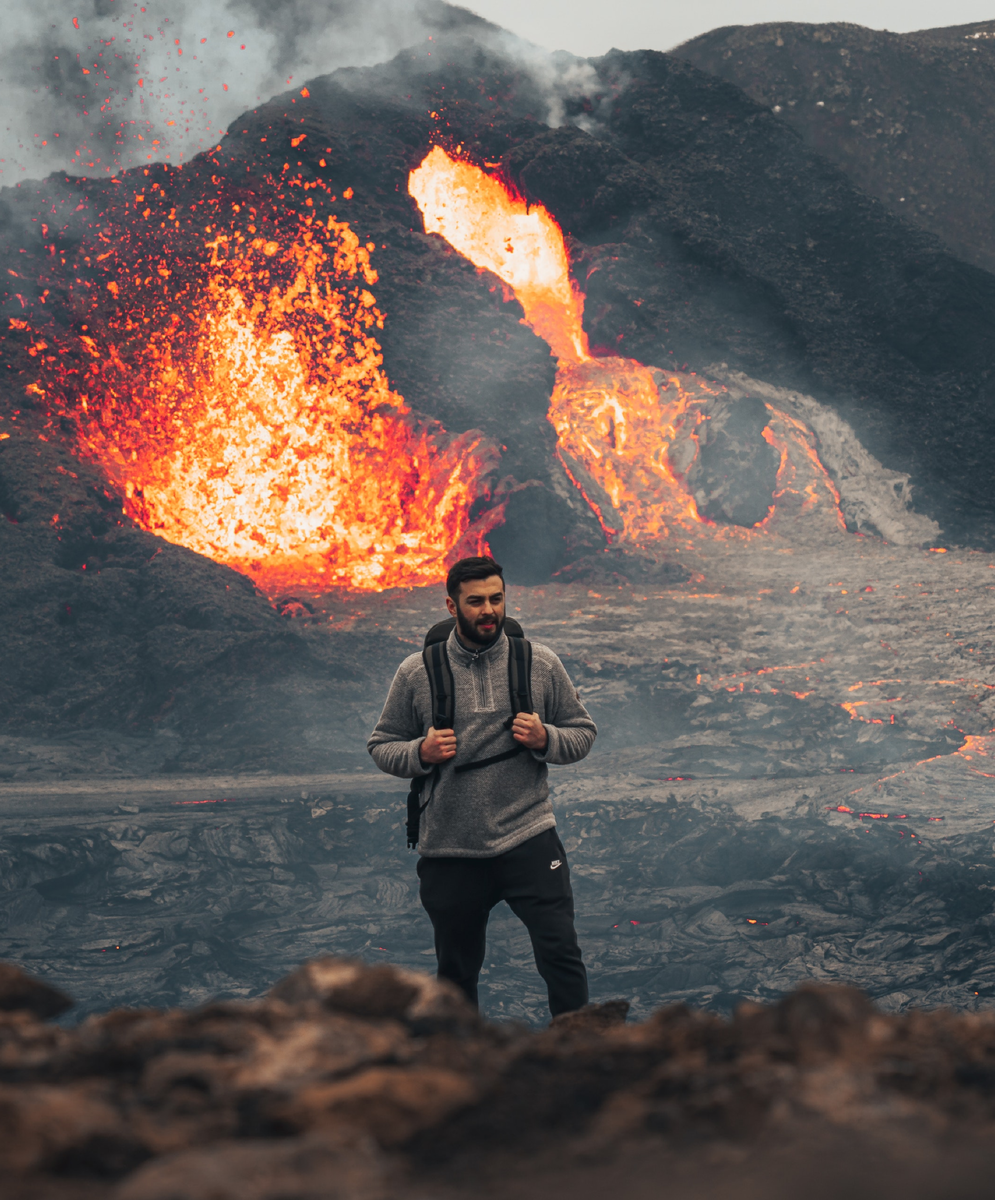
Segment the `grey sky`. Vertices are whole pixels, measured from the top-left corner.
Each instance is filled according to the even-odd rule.
[[[688,39],[718,27],[784,21],[815,23],[842,21],[899,32],[972,23],[995,19],[995,0],[953,0],[942,4],[932,0],[690,0],[517,0],[472,0],[464,6],[525,38],[549,49],[562,49],[587,57],[602,54],[609,49],[670,49]]]

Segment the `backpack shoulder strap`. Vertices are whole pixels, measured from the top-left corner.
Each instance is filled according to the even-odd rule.
[[[446,644],[443,640],[429,644],[424,649],[422,654],[428,678],[431,695],[431,723],[435,729],[452,729],[454,719],[454,682]]]
[[[450,617],[433,625],[426,633],[423,644],[426,647],[437,642],[445,642],[449,636],[456,624],[455,618]]]
[[[508,668],[512,718],[523,712],[532,713],[534,709],[531,688],[532,644],[522,636],[509,635],[507,639],[509,644]]]
[[[452,728],[454,719],[454,683],[445,640],[427,640],[422,654],[431,693],[431,724],[437,729]],[[408,796],[406,829],[408,849],[416,848],[419,838],[421,816],[431,799],[431,791],[427,802],[421,804],[421,796],[427,782],[431,779],[433,786],[438,777],[437,766],[429,776],[417,776],[412,779]],[[429,635],[442,631],[437,625]]]

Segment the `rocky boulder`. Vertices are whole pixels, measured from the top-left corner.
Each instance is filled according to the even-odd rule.
[[[31,976],[13,964],[0,962],[0,1013],[27,1013],[42,1019],[48,1019],[57,1016],[73,1006],[72,999],[59,990]]]
[[[764,437],[767,420],[767,407],[761,400],[750,397],[735,399],[719,396],[699,406],[689,414],[691,428],[685,440],[676,442],[669,455],[672,466],[694,498],[699,515],[708,520],[753,527],[767,516],[774,499],[780,454]]]

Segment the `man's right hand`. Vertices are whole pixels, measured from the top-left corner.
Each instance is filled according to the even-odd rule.
[[[431,726],[419,749],[419,756],[423,765],[436,765],[444,763],[456,755],[456,739],[453,729],[438,730]]]

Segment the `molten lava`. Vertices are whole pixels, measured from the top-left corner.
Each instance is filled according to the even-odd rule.
[[[699,520],[693,499],[678,484],[668,459],[668,448],[674,437],[674,424],[694,394],[682,387],[679,380],[626,359],[604,357],[585,364],[560,365],[548,415],[558,435],[558,453],[570,477],[592,505],[610,539],[624,532],[627,539],[638,545],[669,534],[675,526]]]
[[[40,300],[58,291],[66,318],[11,319],[11,327],[33,340],[25,349],[32,374],[28,387],[121,488],[126,512],[146,529],[250,574],[268,591],[339,586],[370,590],[437,582],[460,554],[485,552],[487,534],[504,516],[490,491],[499,449],[474,430],[454,438],[436,423],[415,419],[383,373],[372,251],[330,207],[337,199],[323,180],[284,177],[238,184],[212,173],[206,160],[197,179],[170,168],[158,168],[108,190],[106,205],[75,250],[47,246],[52,273]],[[478,267],[495,273],[521,302],[525,321],[560,360],[549,416],[558,436],[558,460],[596,513],[608,537],[642,547],[664,537],[749,538],[811,510],[824,522],[839,523],[837,499],[806,427],[768,405],[766,437],[782,456],[771,509],[758,531],[701,521],[692,492],[700,424],[721,388],[625,359],[591,357],[583,325],[584,297],[572,279],[562,232],[549,211],[526,202],[501,180],[435,146],[409,178],[429,232],[437,232]]]
[[[157,418],[165,425],[161,456],[143,429],[127,424],[89,426],[84,444],[122,479],[132,513],[146,529],[253,575],[268,588],[345,583],[359,589],[430,582],[438,578],[441,563],[466,534],[479,476],[496,464],[478,436],[452,440],[412,423],[401,398],[389,388],[372,330],[383,323],[372,294],[363,287],[355,297],[334,289],[320,276],[328,255],[319,240],[301,238],[282,253],[296,270],[290,285],[261,294],[256,284],[266,259],[282,252],[274,243],[255,241],[243,249],[224,237],[213,243],[203,317],[193,357],[176,365],[167,343],[157,347],[145,385],[144,424]],[[375,283],[368,253],[346,225],[328,222],[339,281]],[[323,324],[320,347],[305,335],[297,318],[300,309]]]
[[[232,218],[200,240],[200,263],[195,250],[136,268],[119,247],[100,247],[103,260],[116,254],[115,275],[91,293],[100,298],[99,312],[91,302],[74,352],[84,349],[86,364],[66,372],[74,353],[53,362],[36,387],[76,423],[82,450],[100,462],[125,494],[125,511],[144,528],[249,574],[270,594],[289,587],[375,589],[436,583],[460,554],[486,552],[486,533],[500,518],[500,508],[474,523],[470,509],[487,491],[500,452],[477,432],[451,437],[435,422],[416,421],[385,376],[376,331],[385,324],[370,288],[377,280],[369,252],[345,222],[308,215],[258,236],[254,222],[246,234]],[[153,286],[172,277],[170,285],[156,301]]]
[[[639,547],[676,533],[705,532],[711,537],[743,538],[754,531],[702,521],[684,476],[698,451],[696,429],[704,418],[701,407],[723,390],[692,376],[658,370],[624,358],[591,358],[583,325],[583,296],[571,278],[562,231],[542,205],[529,205],[506,184],[470,163],[453,158],[437,145],[409,176],[409,190],[422,212],[426,231],[437,233],[478,267],[492,272],[513,290],[524,311],[526,324],[548,343],[560,362],[548,416],[558,435],[557,453],[564,469],[596,515],[609,541],[619,538]],[[837,493],[816,452],[812,433],[792,417],[768,405],[769,421],[763,437],[781,453],[776,487],[763,529],[811,510],[821,500],[827,528],[843,528]]]
[[[568,259],[559,225],[542,205],[528,205],[502,182],[470,163],[452,158],[437,145],[409,176],[409,190],[423,214],[426,232],[437,233],[478,267],[489,270],[512,288],[524,311],[526,323],[549,344],[554,354],[562,361],[584,362],[590,358],[586,333],[582,330],[583,296],[570,276]]]

